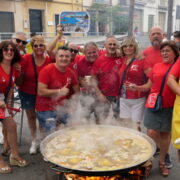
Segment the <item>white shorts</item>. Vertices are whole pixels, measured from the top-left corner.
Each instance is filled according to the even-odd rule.
[[[143,98],[133,99],[128,99],[120,98],[120,118],[132,118],[130,119],[134,122],[142,122],[144,117],[144,113],[145,107],[146,98],[144,96]]]

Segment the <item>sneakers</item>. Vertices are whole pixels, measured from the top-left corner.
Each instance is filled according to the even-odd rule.
[[[173,167],[172,160],[169,154],[167,153],[165,157],[165,161],[166,167],[170,169],[171,168]]]
[[[32,154],[36,154],[38,150],[39,146],[39,142],[37,140],[33,140],[31,144],[31,146],[29,150],[29,153]]]

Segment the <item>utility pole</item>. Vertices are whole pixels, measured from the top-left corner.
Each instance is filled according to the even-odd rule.
[[[171,38],[172,30],[173,21],[172,20],[173,4],[173,1],[175,0],[168,0],[168,16],[167,31],[167,37],[170,41]]]
[[[130,0],[129,14],[129,18],[128,31],[128,36],[132,36],[133,34],[133,25],[134,11],[134,4],[135,0]]]
[[[110,0],[110,33],[112,36],[113,33],[113,29],[112,31],[113,27],[112,14],[112,0]]]

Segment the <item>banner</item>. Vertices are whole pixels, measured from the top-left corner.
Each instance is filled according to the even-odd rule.
[[[77,12],[73,11],[64,11],[60,13],[60,23],[63,27],[64,31],[64,33],[74,33],[74,32],[78,33],[87,32],[89,31],[90,23],[90,17],[88,12],[80,11]]]

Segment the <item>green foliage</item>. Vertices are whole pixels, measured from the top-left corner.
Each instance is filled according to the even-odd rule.
[[[108,5],[103,4],[93,3],[89,10],[90,10],[91,14],[91,21],[96,22],[94,21],[98,21],[99,24],[104,25],[110,24],[111,20],[111,16],[112,18],[112,22],[113,26],[112,31],[113,29],[113,34],[118,34],[123,32],[127,32],[128,30],[128,11],[121,8],[119,5],[113,6],[112,7]]]

